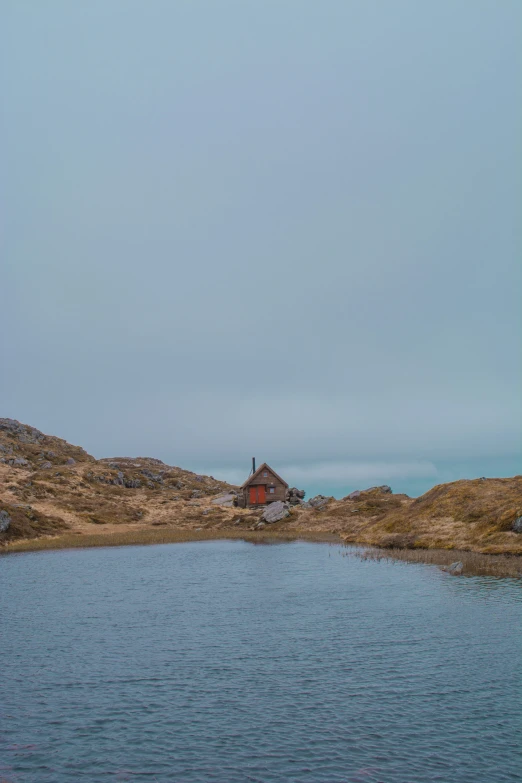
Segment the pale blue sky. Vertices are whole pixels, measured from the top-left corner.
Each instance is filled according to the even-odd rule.
[[[477,475],[520,472],[521,292],[521,5],[519,0],[392,0],[263,1],[96,0],[88,2],[5,0],[1,5],[2,277],[2,367],[1,412],[78,443],[97,456],[148,454],[185,467],[240,478],[254,453],[305,486],[347,489],[379,481],[416,491],[468,471]]]

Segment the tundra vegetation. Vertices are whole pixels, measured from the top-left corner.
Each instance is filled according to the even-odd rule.
[[[368,557],[390,557],[447,564],[457,560],[464,562],[464,570],[480,565],[476,557],[472,564],[471,555],[495,555],[488,566],[481,560],[482,574],[495,563],[507,573],[517,576],[522,570],[522,477],[463,480],[437,486],[418,498],[392,493],[389,487],[376,487],[352,493],[341,500],[319,496],[307,501],[293,499],[275,521],[267,522],[263,508],[238,509],[232,505],[237,486],[166,464],[156,459],[119,457],[97,460],[79,447],[11,419],[0,419],[0,550],[7,551],[85,546],[136,544],[220,538],[246,538],[252,540],[307,538],[341,541],[365,546]]]

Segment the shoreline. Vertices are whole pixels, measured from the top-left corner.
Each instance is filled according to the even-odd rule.
[[[90,534],[68,533],[56,536],[44,536],[28,539],[19,539],[5,544],[0,550],[0,556],[18,552],[50,551],[66,549],[89,548],[120,546],[137,546],[198,541],[227,540],[241,540],[259,542],[274,540],[287,541],[305,540],[316,542],[344,544],[342,538],[336,534],[306,531],[284,532],[276,530],[268,531],[240,530],[227,528],[216,530],[182,530],[178,529],[166,530],[153,530],[146,528],[140,530]]]
[[[132,531],[87,534],[69,533],[57,536],[48,536],[31,539],[19,539],[0,548],[0,555],[36,552],[45,552],[75,549],[91,549],[102,547],[140,546],[224,540],[238,540],[261,545],[299,541],[334,544],[346,550],[340,554],[356,557],[361,560],[413,563],[443,567],[459,560],[464,563],[464,575],[475,576],[479,575],[506,578],[522,578],[522,555],[506,553],[490,554],[458,549],[380,547],[363,542],[349,541],[334,533],[304,530],[300,531],[265,530],[259,531],[223,528],[218,530],[204,530],[184,529],[158,530],[144,529]]]

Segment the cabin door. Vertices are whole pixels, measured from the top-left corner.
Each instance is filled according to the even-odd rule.
[[[265,485],[256,485],[249,487],[249,504],[251,505],[262,504],[266,503],[266,489]]]

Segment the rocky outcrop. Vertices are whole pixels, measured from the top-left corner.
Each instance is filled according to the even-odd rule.
[[[387,485],[381,485],[368,488],[364,490],[357,490],[344,497],[343,500],[355,500],[362,499],[365,495],[372,494],[378,495],[379,494],[392,494],[392,489]]]
[[[0,418],[0,431],[3,431],[16,438],[19,442],[27,444],[36,444],[43,440],[45,437],[43,433],[36,429],[23,424],[16,420],[8,418]]]
[[[312,498],[305,504],[302,504],[309,508],[320,510],[324,509],[333,498],[321,495],[317,495]]]
[[[292,487],[287,490],[286,495],[286,501],[292,505],[297,505],[301,504],[305,497],[306,493],[304,490],[297,489],[296,487]]]

